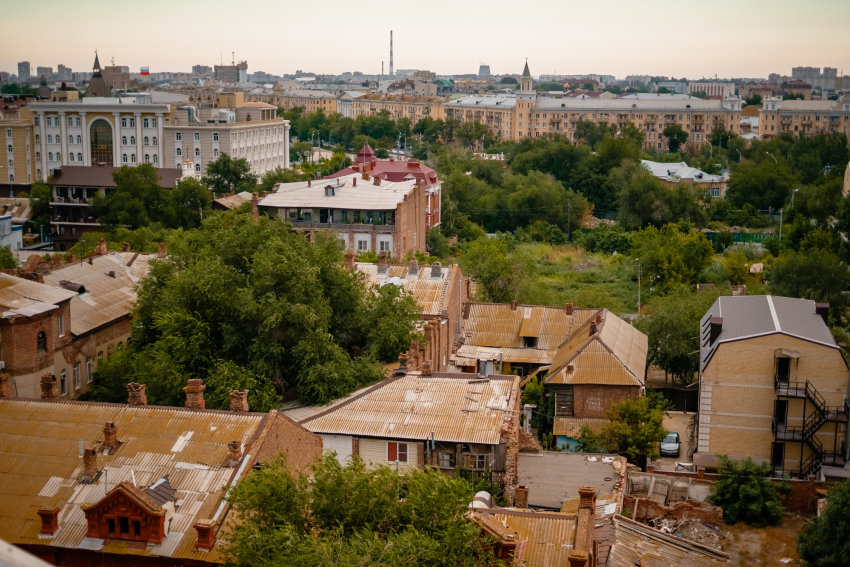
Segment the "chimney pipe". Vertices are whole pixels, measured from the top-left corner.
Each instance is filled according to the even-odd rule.
[[[377,275],[386,275],[388,272],[387,257],[387,253],[385,250],[381,250],[378,255],[378,261]]]
[[[410,261],[408,268],[408,273],[407,271],[408,276],[418,276],[419,272],[419,267],[417,259],[414,256]]]
[[[242,458],[243,453],[242,450],[242,443],[239,441],[232,441],[227,444],[228,451],[227,458],[231,465],[237,464]]]
[[[354,270],[355,256],[354,252],[348,250],[344,255],[345,266],[345,270],[350,272]]]
[[[828,318],[830,303],[815,303],[815,313],[820,316],[823,320],[824,324],[828,326]]]
[[[311,187],[311,180],[309,179],[307,180],[308,184],[308,187]]]
[[[157,255],[158,258],[163,258],[167,256],[167,242],[160,242],[158,246]]]
[[[41,399],[55,399],[59,398],[59,384],[55,376],[51,373],[48,373],[42,376],[40,384],[42,390]]]
[[[437,279],[441,278],[442,274],[441,265],[439,262],[434,262],[431,266],[431,279]]]
[[[597,324],[594,320],[590,323],[589,336],[593,336],[597,331]]]
[[[114,448],[117,444],[117,429],[114,424],[114,422],[106,422],[103,430],[104,432],[104,440],[102,446],[110,449]]]
[[[210,551],[214,546],[216,541],[215,536],[215,522],[211,519],[202,519],[197,522],[193,526],[196,530],[198,534],[197,543],[198,550],[203,551]]]
[[[201,379],[189,379],[187,386],[182,389],[186,394],[186,400],[185,407],[192,409],[205,409],[205,401],[203,395],[206,386],[203,384]]]
[[[515,299],[511,301],[511,311],[516,311],[517,309],[518,303]]]
[[[255,222],[259,220],[258,197],[258,193],[252,193],[251,204],[252,213],[252,217]]]
[[[146,385],[132,382],[126,385],[128,392],[128,405],[139,406],[147,405],[145,391]]]
[[[83,456],[83,475],[82,479],[84,482],[88,481],[89,483],[93,481],[97,475],[98,471],[97,464],[97,453],[96,449],[90,447],[84,449]]]
[[[52,509],[39,509],[37,512],[41,519],[41,527],[39,535],[53,536],[58,529],[58,517],[60,510],[59,506]]]
[[[514,497],[514,506],[517,508],[528,508],[529,488],[523,485],[519,485],[515,490]]]
[[[572,303],[567,303],[566,306],[566,315],[571,316],[573,315],[574,311],[574,304]]]
[[[9,373],[2,372],[4,373],[0,373],[0,399],[6,398],[10,398],[11,396],[8,385],[8,382],[11,377]]]
[[[379,186],[381,185],[381,181],[380,177],[376,176],[373,179],[373,183],[375,186]]]
[[[422,371],[421,371],[423,376],[430,376],[432,375],[431,364],[429,360],[425,360],[422,365]]]
[[[121,251],[124,252],[131,252],[131,246],[129,243],[125,242],[121,244],[123,245],[122,246]]]
[[[230,392],[230,411],[235,412],[249,412],[248,394],[249,390],[243,390],[245,391],[234,390]]]
[[[357,179],[355,176],[352,180],[353,182],[353,186],[356,187],[357,183]]]

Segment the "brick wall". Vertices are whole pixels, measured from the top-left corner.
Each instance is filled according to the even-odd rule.
[[[426,215],[427,203],[426,186],[420,182],[398,205],[396,211],[396,225],[393,241],[393,256],[397,258],[403,258],[408,251],[426,252],[425,240],[427,229],[426,225],[427,221]]]
[[[53,352],[62,348],[71,341],[70,319],[70,299],[58,305],[58,309],[30,317],[20,316],[0,319],[0,339],[2,359],[6,362],[6,371],[13,376],[28,374],[50,367],[53,362]],[[46,351],[38,353],[37,342],[40,331],[46,334]],[[63,316],[64,326],[64,335],[59,338],[59,316]]]
[[[624,515],[640,522],[661,517],[678,520],[687,519],[700,521],[713,525],[721,525],[723,513],[721,509],[695,500],[688,500],[676,503],[670,506],[664,506],[649,498],[637,498],[627,495],[623,497],[623,511]]]
[[[64,369],[68,377],[68,390],[67,399],[75,399],[80,395],[88,391],[92,385],[87,379],[87,360],[91,358],[93,372],[97,370],[98,353],[102,353],[102,358],[106,359],[113,353],[118,343],[126,342],[130,336],[131,326],[129,315],[117,319],[114,323],[95,332],[68,343],[55,354],[55,373],[58,377]],[[81,378],[81,388],[75,389],[73,382],[74,366],[78,362],[80,366]]]
[[[637,386],[619,386],[584,384],[573,385],[574,399],[574,417],[599,418],[605,417],[606,413],[612,404],[616,403],[625,398],[631,398],[636,399],[639,395],[641,389]]]

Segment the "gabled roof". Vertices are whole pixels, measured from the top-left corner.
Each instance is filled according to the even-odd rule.
[[[599,311],[602,320],[598,323],[596,332],[591,335],[591,321],[589,320],[561,345],[554,359],[550,373],[544,381],[548,384],[576,384],[631,385],[642,386],[644,382],[648,342],[647,336],[605,309]]]
[[[815,301],[777,296],[722,296],[717,300],[701,319],[700,370],[704,371],[720,344],[773,334],[783,334],[818,344],[831,349],[839,349],[828,327],[822,318],[815,310]],[[711,325],[711,318],[720,318],[721,332],[714,341],[710,341]]]
[[[74,292],[6,274],[0,272],[0,316],[7,317],[18,315],[30,316],[55,309],[57,305],[70,300],[78,294]]]
[[[483,380],[472,374],[435,373],[426,377],[416,371],[405,375],[384,380],[360,395],[299,423],[314,433],[347,435],[378,438],[424,440],[434,434],[434,439],[441,442],[495,444],[500,442],[503,421],[511,416],[519,391],[519,377],[492,375]]]
[[[375,160],[365,155],[366,161],[374,164],[374,169],[368,172],[371,176],[378,176],[390,182],[399,182],[410,179],[422,179],[427,187],[441,183],[434,170],[426,166],[416,159],[411,159],[407,161],[397,161]],[[358,154],[358,162],[354,166],[348,167],[326,177],[326,179],[333,179],[350,175],[359,171],[359,163],[363,162]]]
[[[449,265],[441,267],[441,276],[436,278],[431,277],[432,267],[428,265],[419,268],[416,274],[408,275],[408,265],[393,265],[387,266],[387,274],[378,274],[378,265],[371,263],[355,263],[355,269],[366,276],[367,282],[378,287],[390,281],[400,286],[414,297],[421,308],[424,315],[438,316],[449,307],[446,303],[446,295],[451,281],[458,279],[459,268],[455,265]]]

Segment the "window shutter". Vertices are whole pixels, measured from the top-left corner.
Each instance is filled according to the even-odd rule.
[[[397,459],[397,443],[393,442],[387,442],[387,460],[390,462],[395,462]]]

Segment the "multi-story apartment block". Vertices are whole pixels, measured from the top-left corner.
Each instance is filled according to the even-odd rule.
[[[804,479],[811,475],[819,476],[832,467],[842,468],[846,462],[848,409],[848,366],[826,323],[829,306],[808,300],[767,296],[720,297],[703,317],[701,323],[699,405],[696,452],[692,458],[695,465],[716,468],[716,456],[725,454],[734,459],[751,457],[758,462],[771,462],[776,477],[786,474]]]
[[[214,71],[215,79],[227,83],[242,83],[247,82],[247,73],[248,65],[246,61],[239,61],[241,63],[224,66],[226,65],[214,65]]]
[[[430,117],[436,120],[445,118],[444,105],[449,99],[445,97],[431,96],[386,95],[375,93],[371,93],[352,101],[352,118],[361,115],[370,116],[379,114],[382,110],[387,110],[393,119],[408,118],[414,123],[423,118]]]
[[[290,110],[297,107],[303,108],[306,114],[313,113],[320,109],[326,114],[337,112],[337,95],[327,92],[319,90],[303,89],[296,89],[294,90],[287,90],[275,91],[274,96],[275,103],[280,107],[286,110]]]
[[[42,167],[38,165],[40,154],[37,145],[38,139],[34,132],[32,115],[29,105],[34,99],[18,95],[3,95],[1,99],[3,104],[0,110],[0,133],[3,143],[0,162],[0,197],[14,197],[16,193],[24,192],[38,177]]]
[[[761,139],[766,140],[787,133],[797,136],[804,134],[809,135],[815,135],[821,132],[828,133],[838,132],[850,135],[850,97],[846,96],[841,100],[783,100],[779,98],[766,98],[759,114],[759,132]]]
[[[46,66],[38,66],[36,69],[36,76],[40,78],[40,77],[44,77],[49,79],[53,74],[53,68]]]
[[[465,97],[444,103],[446,120],[452,118],[460,122],[476,121],[488,126],[493,134],[506,139],[518,140],[524,137],[538,137],[557,133],[577,142],[576,128],[580,121],[590,121],[598,125],[606,125],[619,128],[631,123],[645,133],[644,147],[648,149],[666,149],[667,142],[662,133],[667,126],[678,123],[689,135],[688,142],[699,146],[706,141],[712,130],[720,128],[738,133],[740,126],[741,101],[734,97],[721,100],[705,100],[681,97],[600,98],[541,95],[532,89],[532,78],[527,65],[520,79],[520,89],[513,95],[492,95]]]
[[[18,62],[18,80],[24,82],[30,78],[31,74],[31,67],[29,61]]]
[[[705,93],[706,97],[710,99],[718,99],[722,100],[728,98],[734,97],[736,87],[734,83],[726,82],[707,81],[705,82],[693,82],[689,83],[689,94],[694,95],[698,93]]]

